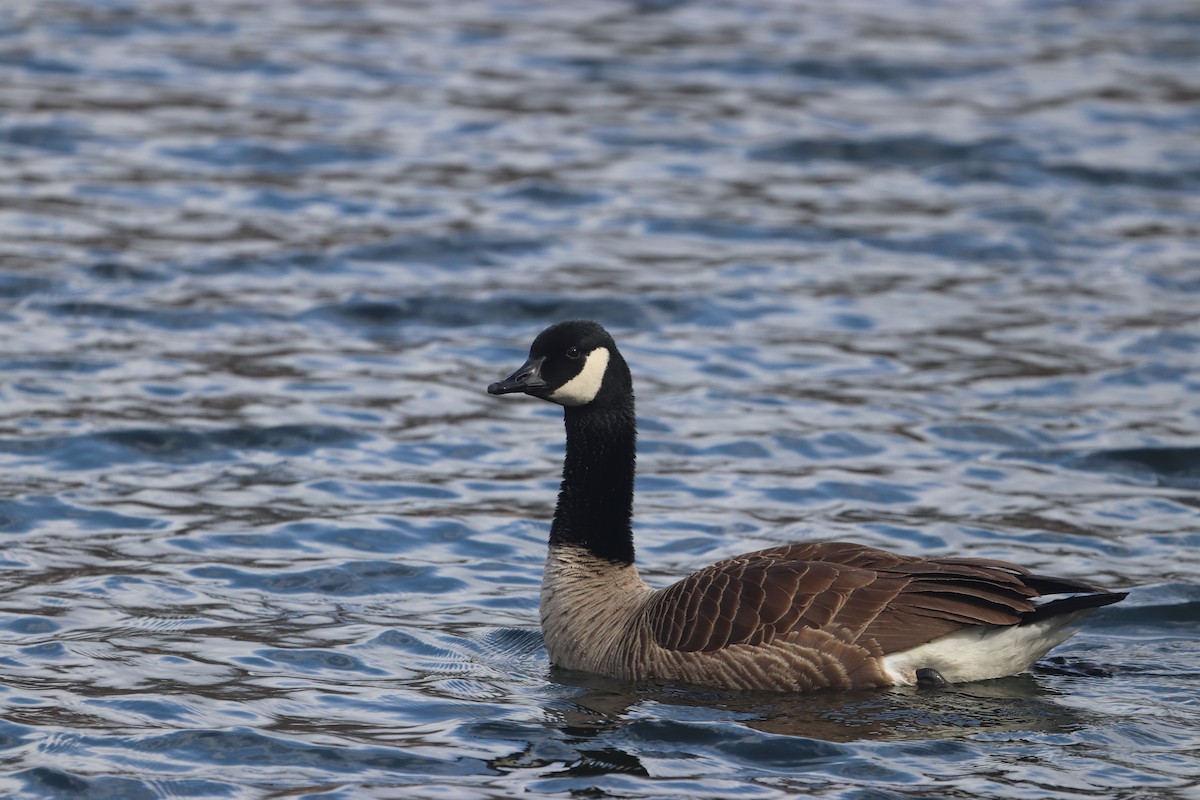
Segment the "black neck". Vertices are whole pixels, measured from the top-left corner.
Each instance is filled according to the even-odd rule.
[[[633,564],[634,550],[631,522],[633,502],[636,448],[636,425],[632,395],[626,399],[599,406],[565,407],[566,451],[562,483],[550,535],[550,545],[582,545],[595,555],[618,563]]]

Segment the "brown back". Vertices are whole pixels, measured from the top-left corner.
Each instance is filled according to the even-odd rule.
[[[900,652],[968,626],[1016,624],[1034,609],[1033,599],[1045,591],[1096,591],[1094,587],[1061,579],[1039,577],[1016,565],[988,559],[907,557],[852,543],[826,542],[781,546],[736,557],[707,567],[660,592],[644,612],[656,642],[669,650],[711,652],[739,643],[767,644],[786,632],[807,628],[837,631],[838,637],[889,653]]]

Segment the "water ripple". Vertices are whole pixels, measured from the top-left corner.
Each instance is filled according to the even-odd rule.
[[[0,146],[7,175],[0,190],[0,724],[0,795],[23,798],[555,796],[825,798],[1190,796],[1197,788],[1197,574],[1200,206],[1196,96],[1200,19],[1187,1],[1002,4],[635,1],[548,3],[308,3],[43,0],[0,10]],[[519,364],[538,329],[565,317],[598,317],[617,335],[635,376],[639,404],[638,551],[649,583],[662,587],[701,563],[782,542],[833,537],[909,552],[1011,558],[1036,569],[1133,591],[1028,675],[946,689],[745,697],[670,685],[633,686],[551,668],[538,627],[539,586],[563,449],[559,409],[486,395],[484,387]]]

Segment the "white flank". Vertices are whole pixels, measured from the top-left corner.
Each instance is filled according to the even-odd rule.
[[[600,389],[610,356],[609,350],[603,347],[599,347],[588,353],[581,371],[573,378],[549,395],[549,399],[565,406],[576,406],[586,404],[594,400]]]
[[[1023,672],[1050,649],[1069,638],[1075,631],[1069,626],[1092,609],[1056,616],[1034,623],[1010,626],[978,626],[958,631],[914,648],[886,656],[883,665],[896,684],[910,685],[916,682],[915,671],[922,668],[934,668],[950,683],[991,679]]]

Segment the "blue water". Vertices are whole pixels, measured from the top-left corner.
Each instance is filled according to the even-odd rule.
[[[17,798],[450,798],[514,796],[702,798],[1180,798],[1200,796],[1200,17],[1188,0],[981,3],[904,2],[346,2],[30,0],[0,7],[0,795]],[[722,556],[794,540],[843,537],[907,552],[998,557],[1132,592],[1031,674],[936,692],[907,690],[787,697],[623,684],[550,670],[536,625],[538,584],[563,441],[557,409],[487,394],[484,387],[519,364],[532,337],[549,322],[584,315],[606,323],[633,366],[641,413],[637,540],[646,579],[658,586]]]

